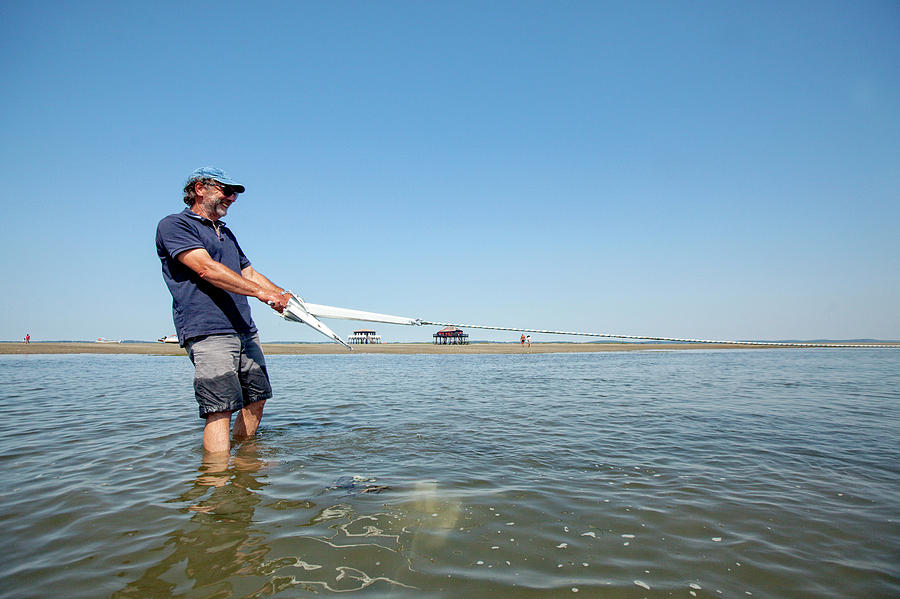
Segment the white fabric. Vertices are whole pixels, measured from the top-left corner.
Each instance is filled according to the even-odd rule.
[[[308,311],[302,299],[292,296],[281,316],[287,320],[304,323],[337,342],[352,350],[352,347],[346,343],[336,334],[332,330],[322,323],[313,315]]]
[[[343,308],[307,303],[303,303],[308,313],[314,316],[324,318],[332,318],[362,321],[379,322],[391,324],[412,325],[417,324],[416,319]]]

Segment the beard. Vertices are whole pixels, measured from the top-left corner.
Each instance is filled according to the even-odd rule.
[[[230,207],[226,204],[224,199],[220,199],[215,202],[214,207],[215,212],[220,216],[218,217],[223,217],[227,215],[228,207]]]
[[[203,201],[203,205],[208,213],[216,213],[220,218],[227,215],[228,207],[225,198],[214,199],[208,198]]]

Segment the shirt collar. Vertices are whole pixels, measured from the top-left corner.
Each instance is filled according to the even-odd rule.
[[[201,222],[210,224],[214,226],[217,223],[222,226],[226,225],[225,221],[220,219],[216,221],[212,221],[205,217],[199,215],[195,213],[188,206],[183,213],[192,218]]]

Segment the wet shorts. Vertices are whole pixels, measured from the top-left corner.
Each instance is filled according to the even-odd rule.
[[[225,411],[234,412],[251,403],[272,398],[272,391],[258,334],[253,333],[244,335],[234,334],[221,334],[197,337],[185,341],[185,348],[195,368],[194,387],[200,417],[205,419],[208,414]]]

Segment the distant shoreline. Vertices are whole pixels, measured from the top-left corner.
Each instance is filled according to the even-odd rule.
[[[457,355],[490,354],[555,353],[578,353],[667,350],[716,349],[763,349],[768,348],[791,349],[807,349],[803,348],[782,348],[772,345],[711,344],[699,343],[535,343],[529,348],[513,343],[476,343],[468,345],[436,345],[429,343],[391,343],[354,346],[353,352],[337,344],[292,343],[262,343],[266,355],[308,355],[364,353],[369,354],[442,354]],[[172,356],[186,355],[185,350],[176,344],[152,342],[142,343],[51,342],[44,343],[0,342],[0,354],[44,355],[49,354],[134,354]],[[877,344],[887,347],[900,347],[900,342]]]

